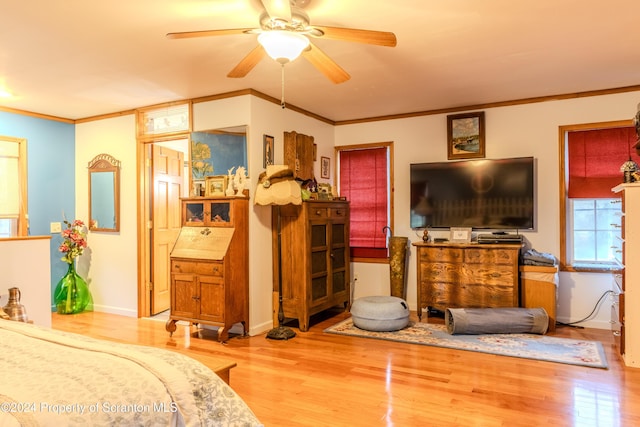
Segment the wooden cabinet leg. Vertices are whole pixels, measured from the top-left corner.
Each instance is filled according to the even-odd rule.
[[[176,325],[176,320],[170,319],[166,322],[165,329],[170,333],[170,337],[172,336],[173,332],[175,332],[177,328]]]
[[[243,329],[243,336],[247,336],[248,334],[247,325],[245,321],[241,321],[241,322]]]
[[[227,326],[223,326],[218,329],[218,341],[222,343],[226,342],[228,340],[229,336],[229,327]]]

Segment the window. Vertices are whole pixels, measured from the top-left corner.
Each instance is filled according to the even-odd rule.
[[[340,195],[347,198],[350,202],[350,235],[351,257],[354,261],[386,262],[388,257],[387,248],[387,235],[383,230],[385,226],[392,227],[392,204],[391,200],[392,188],[392,143],[371,144],[337,147],[336,152],[338,179],[337,187]]]
[[[569,199],[571,216],[571,232],[569,259],[571,265],[595,266],[600,265],[606,266],[612,264],[614,258],[611,249],[616,243],[616,239],[620,237],[620,229],[613,224],[619,224],[620,212],[620,204],[616,203],[616,199]]]
[[[26,236],[28,232],[27,195],[26,150],[26,139],[0,136],[0,182],[4,183],[0,192],[0,237]]]
[[[635,131],[630,122],[612,122],[590,125],[568,126],[560,128],[562,150],[561,165],[563,184],[561,191],[561,229],[566,234],[561,241],[561,266],[562,270],[598,271],[617,267],[612,249],[620,237],[620,204],[618,198],[610,189],[623,182],[623,174],[620,169],[622,164],[630,158],[636,162],[640,161],[633,148],[636,141]]]

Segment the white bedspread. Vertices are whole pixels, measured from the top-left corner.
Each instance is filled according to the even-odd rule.
[[[0,426],[63,426],[67,425],[136,426],[255,426],[261,425],[252,412],[234,391],[206,366],[196,360],[175,352],[149,347],[116,343],[43,328],[19,322],[0,320]]]

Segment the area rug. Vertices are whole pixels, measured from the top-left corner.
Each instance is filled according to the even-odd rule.
[[[390,332],[376,332],[363,330],[353,325],[352,319],[348,318],[324,330],[327,333],[386,340],[471,351],[575,365],[598,368],[608,368],[606,357],[601,343],[597,341],[587,341],[531,334],[496,334],[474,335],[452,335],[447,332],[445,325],[412,322],[402,330]]]

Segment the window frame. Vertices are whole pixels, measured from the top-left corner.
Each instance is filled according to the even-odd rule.
[[[389,224],[388,225],[393,231],[394,227],[394,172],[393,141],[381,142],[359,144],[336,146],[334,148],[334,158],[335,160],[334,177],[338,193],[340,193],[340,183],[339,179],[340,173],[340,151],[347,151],[386,148],[388,153],[388,167],[387,171],[388,177],[387,208]],[[375,257],[362,257],[351,257],[351,262],[372,263],[384,263],[388,264],[388,257],[383,258]],[[386,245],[388,250],[388,238]]]
[[[560,190],[559,194],[560,228],[560,258],[559,263],[560,271],[577,272],[596,272],[600,273],[617,269],[616,263],[603,263],[601,267],[591,264],[572,263],[572,256],[569,256],[573,239],[568,236],[573,230],[571,217],[573,212],[571,209],[568,197],[568,178],[569,174],[568,165],[568,133],[572,131],[584,131],[622,127],[628,127],[633,126],[633,120],[621,120],[615,121],[559,126],[559,150]]]

